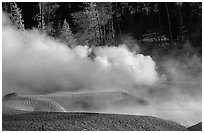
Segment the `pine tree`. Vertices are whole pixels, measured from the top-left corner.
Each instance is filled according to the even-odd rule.
[[[109,42],[113,40],[114,40],[114,35],[115,33],[113,27],[113,19],[112,15],[113,15],[111,3],[100,3],[91,2],[87,3],[83,3],[85,4],[85,7],[83,11],[73,13],[72,15],[74,19],[74,21],[78,24],[80,29],[82,29],[76,34],[78,34],[78,38],[79,42],[84,43],[82,42],[87,42],[89,46],[95,45],[93,46],[100,45],[106,45],[108,41]]]
[[[13,24],[14,25],[19,29],[24,30],[25,28],[24,29],[24,24],[23,24],[24,22],[22,18],[21,9],[16,6],[18,5],[14,2],[7,2],[9,3],[4,3],[4,10],[7,14],[8,12],[8,15],[11,20]]]
[[[113,28],[113,12],[112,3],[108,2],[106,3],[97,3],[97,9],[99,13],[99,17],[98,18],[100,30],[101,32],[100,31],[101,35],[100,33],[102,43],[100,44],[104,45],[107,45],[107,43],[112,43],[113,40],[114,42],[114,36],[115,32]]]
[[[18,29],[24,30],[25,29],[24,26],[23,22],[24,24],[24,22],[22,18],[21,10],[18,8],[16,3],[14,1],[14,16],[13,21],[14,19],[13,23],[14,22]]]
[[[92,2],[88,3],[87,2],[87,7],[85,7],[85,16],[86,14],[88,18],[88,22],[89,24],[87,28],[89,37],[89,40],[90,38],[92,42],[97,43],[98,39],[100,35],[98,34],[100,34],[98,22],[98,15],[99,17],[98,10],[96,8],[96,3]]]
[[[39,2],[38,5],[39,13],[37,13],[34,17],[34,21],[35,19],[38,23],[38,27],[41,31],[46,33],[51,36],[53,35],[54,30],[53,26],[55,17],[55,11],[58,9],[59,5],[57,3],[53,2]]]
[[[44,17],[44,13],[43,9],[44,5],[43,2],[39,2],[38,4],[39,8],[39,14],[37,14],[37,16],[36,20],[38,21],[38,27],[41,31],[45,31],[45,26]]]
[[[60,40],[61,40],[67,44],[68,46],[72,48],[72,47],[76,46],[77,42],[76,44],[76,40],[73,35],[69,25],[67,21],[66,20],[65,18],[60,34],[61,32],[60,36]]]

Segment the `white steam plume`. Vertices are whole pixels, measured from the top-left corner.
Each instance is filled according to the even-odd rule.
[[[155,62],[148,56],[144,56],[139,54],[134,54],[127,49],[124,45],[117,47],[98,47],[94,49],[95,56],[94,60],[88,57],[92,49],[91,49],[86,46],[78,46],[72,49],[63,44],[40,33],[36,30],[24,31],[16,30],[6,23],[4,16],[3,19],[3,48],[3,94],[12,91],[27,94],[38,94],[49,93],[57,91],[75,90],[79,90],[83,88],[89,88],[93,87],[102,88],[114,88],[125,89],[123,88],[133,89],[137,86],[146,85],[153,85],[159,80],[156,70]]]

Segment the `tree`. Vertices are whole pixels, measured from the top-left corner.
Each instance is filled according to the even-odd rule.
[[[114,34],[115,34],[113,26],[112,7],[111,3],[97,3],[91,2],[89,3],[84,3],[85,6],[83,11],[76,12],[72,14],[73,17],[76,24],[78,24],[80,30],[78,32],[76,36],[78,36],[79,40],[79,42],[87,42],[89,46],[90,45],[103,45],[103,47],[107,43],[113,40],[114,40]]]
[[[3,5],[3,9],[7,14],[8,12],[8,15],[11,20],[14,26],[15,25],[18,29],[22,30],[26,29],[24,27],[24,20],[22,18],[21,9],[19,8],[18,7],[16,3],[15,2],[12,2],[8,3],[4,3]]]
[[[73,17],[76,24],[78,24],[79,28],[80,29],[76,35],[78,39],[80,44],[84,44],[87,45],[87,44],[91,46],[91,45],[95,45],[97,44],[97,40],[99,36],[100,33],[98,25],[98,18],[97,20],[98,15],[98,11],[96,9],[96,3],[92,3],[94,2],[90,3],[84,3],[84,7],[85,6],[83,11],[76,12],[72,14]]]
[[[91,2],[86,4],[88,5],[85,8],[84,14],[87,15],[88,23],[87,31],[88,31],[89,40],[96,44],[97,46],[98,40],[98,39],[100,36],[99,22],[98,21],[99,13],[97,9],[96,8],[97,5],[95,4],[97,3]]]
[[[2,2],[2,10],[7,13],[10,13],[11,11],[11,2]]]
[[[39,1],[38,6],[39,13],[34,16],[34,21],[35,19],[38,23],[38,27],[41,31],[46,33],[51,36],[53,36],[54,30],[53,26],[55,17],[55,12],[59,7],[59,5],[57,3],[53,2],[40,2]]]
[[[72,48],[72,47],[76,46],[77,43],[76,40],[73,35],[68,23],[67,22],[65,18],[60,34],[60,38],[59,36],[60,40],[61,40],[67,44],[68,46]]]
[[[183,38],[184,40],[183,31],[183,23],[181,10],[182,6],[182,4],[184,3],[180,2],[175,3],[177,4],[179,12],[180,28],[181,36],[180,42],[181,40],[181,44],[183,44]]]
[[[102,45],[113,44],[114,44],[115,38],[115,32],[113,22],[113,8],[112,3],[108,2],[110,3],[106,2],[108,3],[97,3],[97,9],[99,13],[98,21],[99,23],[99,27],[101,32],[100,36],[101,40],[100,40]]]
[[[77,31],[76,36],[78,40],[81,45],[87,45],[91,46],[92,45],[96,45],[96,34],[97,32],[95,28],[96,28],[97,24],[96,19],[97,21],[96,17],[95,4],[93,3],[84,3],[84,9],[81,11],[76,12],[72,13],[72,15],[74,19],[74,21],[77,25],[79,30]]]
[[[171,26],[171,22],[170,18],[169,11],[167,3],[165,3],[166,10],[168,19],[169,32],[170,36],[170,46],[171,48],[173,44],[172,39],[172,35]]]
[[[39,7],[39,11],[38,24],[38,28],[43,31],[45,31],[45,27],[44,16],[43,6],[43,2],[40,2],[38,3]]]

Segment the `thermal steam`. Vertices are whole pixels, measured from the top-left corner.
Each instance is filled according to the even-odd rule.
[[[59,91],[72,90],[74,89],[79,90],[83,88],[97,87],[100,88],[132,88],[139,85],[154,85],[158,80],[158,75],[157,75],[155,62],[148,56],[138,55],[132,53],[123,45],[116,47],[98,47],[94,49],[95,57],[92,59],[88,57],[92,49],[85,46],[77,46],[72,49],[61,43],[40,33],[36,30],[22,31],[17,30],[8,25],[3,27],[3,88],[3,92],[8,90],[17,92],[30,94],[35,93],[35,94],[48,93]]]

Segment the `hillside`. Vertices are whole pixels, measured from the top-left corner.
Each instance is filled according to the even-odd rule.
[[[93,131],[119,131],[168,131],[183,131],[187,130],[185,127],[175,122],[162,119],[150,116],[125,115],[113,114],[92,113],[78,112],[67,112],[69,113],[61,112],[39,112],[25,113],[21,114],[3,114],[3,119],[2,123],[3,131],[22,130],[28,131],[37,130],[51,130],[55,131],[57,130],[78,131],[82,131],[86,130]]]

